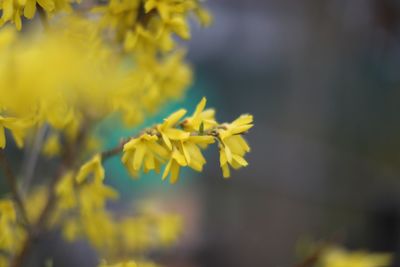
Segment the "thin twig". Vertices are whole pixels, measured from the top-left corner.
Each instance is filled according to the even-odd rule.
[[[48,127],[49,126],[45,125],[41,127],[40,127],[37,132],[33,142],[33,144],[29,150],[27,152],[26,164],[22,176],[23,178],[21,191],[22,195],[26,194],[29,189],[32,180],[34,176],[35,169],[40,152]]]

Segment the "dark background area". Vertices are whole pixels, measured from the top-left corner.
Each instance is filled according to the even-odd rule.
[[[249,167],[235,173],[229,182],[219,179],[220,171],[215,164],[208,164],[208,171],[201,180],[202,186],[203,220],[200,236],[202,240],[199,253],[200,266],[291,266],[295,261],[295,248],[302,237],[337,242],[351,249],[365,249],[399,252],[399,218],[400,101],[400,44],[399,40],[400,2],[388,0],[365,1],[357,0],[315,1],[222,0],[208,2],[215,16],[215,23],[210,29],[196,31],[190,45],[190,56],[197,71],[197,81],[207,80],[205,94],[209,96],[211,105],[219,108],[219,119],[230,121],[241,112],[254,114],[255,126],[246,137],[253,148],[248,158]]]

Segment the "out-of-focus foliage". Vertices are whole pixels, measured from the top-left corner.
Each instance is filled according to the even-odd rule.
[[[392,255],[385,253],[373,253],[365,251],[347,251],[342,248],[336,247],[331,247],[324,250],[322,254],[319,266],[324,267],[386,267],[391,265],[392,259]]]
[[[166,102],[181,98],[192,81],[192,71],[184,61],[185,51],[177,41],[190,39],[189,16],[194,17],[202,26],[208,26],[212,20],[210,15],[197,0],[112,0],[100,5],[74,9],[71,5],[79,2],[64,0],[0,0],[1,25],[13,23],[16,29],[9,25],[2,27],[0,33],[0,158],[10,189],[11,196],[0,200],[0,266],[21,266],[38,235],[49,230],[60,230],[66,241],[87,240],[103,260],[99,266],[157,266],[144,258],[149,250],[162,249],[174,245],[182,230],[182,220],[178,215],[147,210],[119,215],[106,208],[108,201],[117,201],[119,193],[105,182],[104,160],[122,153],[122,162],[132,176],[138,177],[141,171],[160,170],[164,165],[163,180],[170,176],[171,183],[177,182],[180,168],[186,166],[201,172],[206,161],[201,151],[211,144],[219,144],[220,162],[224,177],[230,177],[230,167],[237,169],[248,165],[244,157],[250,150],[243,136],[253,125],[252,115],[242,115],[231,123],[218,123],[213,109],[205,110],[206,98],[202,99],[192,115],[185,118],[186,110],[180,109],[162,122],[121,140],[115,147],[104,151],[94,132],[95,126],[106,118],[120,119],[128,127],[138,127],[147,116],[156,113]],[[18,177],[14,174],[7,158],[7,149],[12,138],[18,147],[46,157],[54,161],[54,173],[38,179],[32,171]],[[20,16],[28,19],[25,26]],[[29,187],[32,177],[35,187]]]

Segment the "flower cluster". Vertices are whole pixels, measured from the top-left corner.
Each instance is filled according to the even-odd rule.
[[[32,19],[35,15],[38,8],[43,12],[47,14],[52,15],[60,11],[71,12],[72,10],[71,4],[75,2],[79,2],[81,1],[67,0],[0,0],[0,10],[2,10],[2,15],[0,19],[0,26],[8,22],[12,22],[19,31],[22,27],[22,22],[21,18],[22,14],[26,19]]]
[[[112,0],[105,6],[94,7],[93,12],[101,15],[100,23],[103,29],[110,29],[114,30],[116,40],[122,43],[125,51],[145,51],[149,53],[164,52],[171,51],[175,46],[173,34],[183,39],[190,39],[190,32],[187,17],[193,13],[202,25],[207,26],[211,23],[211,15],[200,5],[199,0]]]
[[[131,139],[124,145],[122,161],[131,175],[137,177],[139,173],[142,169],[145,173],[151,170],[160,171],[160,167],[163,163],[167,163],[162,176],[164,180],[170,175],[170,182],[175,184],[178,180],[179,174],[181,167],[189,167],[194,170],[201,172],[206,161],[202,153],[207,146],[216,142],[218,143],[220,152],[220,164],[225,178],[230,177],[230,167],[237,169],[249,165],[243,157],[250,149],[243,136],[253,125],[253,117],[250,115],[243,115],[231,123],[227,123],[219,124],[215,119],[215,111],[211,109],[205,109],[206,100],[204,97],[197,106],[193,114],[188,117],[184,117],[186,110],[182,109],[177,111],[164,120],[164,122],[147,129],[137,137]]]
[[[11,198],[0,199],[0,266],[21,266],[38,236],[49,230],[59,230],[67,242],[85,238],[103,260],[100,267],[156,267],[145,259],[147,252],[154,249],[162,249],[175,243],[182,229],[182,221],[179,215],[147,211],[125,215],[116,214],[107,209],[107,203],[118,199],[119,193],[106,183],[103,163],[107,158],[122,153],[122,162],[132,176],[137,177],[142,172],[163,170],[162,178],[176,184],[182,166],[201,172],[206,162],[203,152],[210,144],[219,144],[220,162],[224,177],[230,177],[230,167],[237,169],[248,165],[244,156],[250,149],[243,136],[252,126],[252,115],[243,115],[231,123],[217,123],[213,109],[205,109],[206,99],[202,99],[192,115],[185,117],[186,109],[178,110],[159,124],[144,130],[138,135],[127,139],[114,148],[102,152],[95,128],[106,119],[122,121],[126,127],[137,127],[150,115],[155,113],[167,102],[181,98],[192,81],[192,72],[185,60],[185,51],[176,39],[188,40],[191,36],[188,20],[193,15],[202,26],[211,24],[211,17],[198,0],[110,0],[103,4],[80,7],[77,0],[0,0],[0,26],[11,23],[17,27],[4,26],[0,30],[0,162],[10,188]],[[16,146],[25,150],[24,162],[20,177],[14,174],[6,156],[10,139],[14,139]],[[35,167],[42,159],[50,163],[46,172],[37,176]],[[31,20],[32,25],[19,32],[27,21],[20,18],[33,19],[38,12],[41,20]],[[121,261],[121,259],[131,259],[136,261]]]

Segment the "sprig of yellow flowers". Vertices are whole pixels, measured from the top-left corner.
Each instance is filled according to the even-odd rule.
[[[225,178],[230,178],[230,167],[237,169],[247,166],[248,162],[244,158],[245,154],[250,152],[250,148],[243,136],[253,125],[253,116],[248,114],[242,115],[231,123],[218,123],[215,118],[215,109],[205,109],[207,99],[203,97],[190,117],[184,117],[187,111],[183,109],[178,110],[165,119],[163,123],[147,128],[135,137],[129,138],[116,147],[95,156],[81,167],[77,177],[78,183],[82,181],[91,173],[95,180],[104,180],[104,170],[100,162],[123,151],[122,162],[132,177],[138,177],[141,171],[146,173],[152,170],[159,173],[162,165],[166,164],[162,176],[163,181],[170,175],[170,182],[174,185],[178,180],[181,167],[188,167],[196,171],[201,172],[206,161],[202,153],[210,144],[218,143],[220,155],[220,164]]]
[[[191,36],[188,20],[192,15],[203,26],[210,25],[212,18],[199,0],[110,0],[106,3],[85,7],[74,4],[80,0],[0,0],[0,26],[11,23],[17,28],[5,26],[0,31],[0,158],[4,173],[10,186],[12,199],[0,199],[0,266],[21,267],[38,235],[49,229],[60,229],[65,239],[71,241],[84,237],[112,265],[103,262],[100,266],[157,266],[144,260],[143,252],[154,247],[171,245],[175,242],[181,229],[180,219],[170,214],[144,214],[119,218],[106,209],[106,203],[118,197],[118,192],[106,183],[103,162],[108,158],[122,153],[122,163],[133,177],[152,170],[159,172],[164,168],[162,178],[176,184],[182,166],[201,172],[206,162],[203,152],[210,144],[218,144],[223,177],[230,177],[230,167],[237,169],[248,165],[244,157],[251,150],[243,136],[253,125],[252,115],[243,115],[230,123],[217,123],[213,109],[205,109],[206,99],[201,100],[193,114],[185,117],[187,111],[182,109],[172,114],[161,123],[145,129],[138,135],[128,138],[112,149],[103,152],[97,147],[92,127],[107,117],[118,115],[127,127],[139,126],[148,114],[155,114],[164,103],[181,98],[192,79],[192,71],[184,59],[186,53],[176,41],[177,37],[186,41]],[[11,134],[18,148],[27,147],[29,161],[33,167],[40,152],[48,158],[57,159],[57,169],[44,186],[29,189],[30,177],[34,177],[34,169],[21,178],[14,174],[4,153]],[[44,27],[27,27],[27,31],[19,32],[27,21],[39,15]],[[81,166],[82,159],[94,154],[92,158]],[[139,261],[121,261],[128,256]]]

